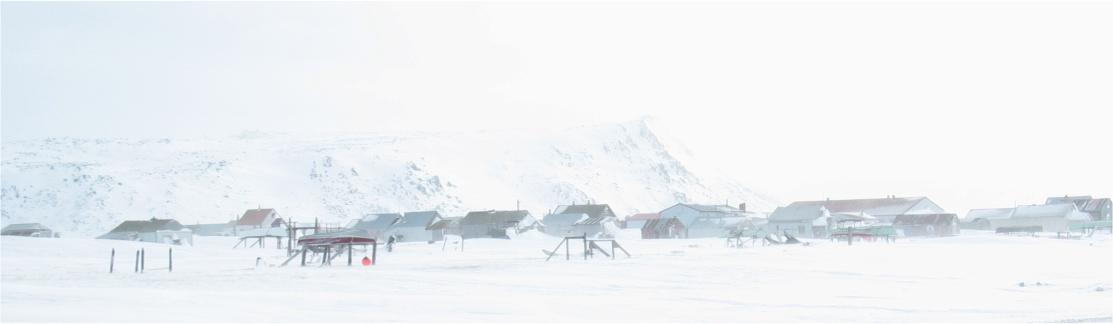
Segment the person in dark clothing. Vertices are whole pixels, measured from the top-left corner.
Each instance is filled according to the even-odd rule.
[[[392,252],[393,246],[396,241],[396,237],[393,235],[392,235],[388,238],[387,245],[386,243],[387,252]]]

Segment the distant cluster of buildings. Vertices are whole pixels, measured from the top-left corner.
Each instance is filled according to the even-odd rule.
[[[1113,201],[1109,198],[1094,198],[1090,196],[1065,196],[1061,197],[1048,197],[1043,205],[1023,205],[1007,208],[971,209],[967,215],[963,227],[972,229],[1002,231],[1012,229],[1026,229],[1039,232],[1069,232],[1089,228],[1102,227],[1112,219],[1113,209]]]
[[[756,236],[772,233],[811,238],[824,238],[854,228],[888,227],[904,236],[940,236],[957,235],[961,228],[993,231],[1068,232],[1108,227],[1113,209],[1110,199],[1085,196],[1050,197],[1042,205],[1025,205],[1006,208],[972,209],[962,220],[926,197],[904,197],[888,196],[883,198],[838,200],[798,201],[777,208],[769,214],[749,211],[745,205],[679,203],[654,213],[637,213],[620,218],[609,205],[596,203],[560,205],[539,219],[526,210],[492,210],[472,211],[461,217],[447,217],[436,211],[367,214],[342,226],[322,226],[315,222],[311,228],[289,223],[272,208],[247,209],[238,219],[225,223],[183,225],[172,219],[128,220],[97,238],[179,244],[192,244],[193,236],[278,237],[296,236],[297,229],[313,228],[314,233],[343,231],[378,240],[392,238],[398,242],[436,242],[450,235],[462,238],[508,238],[525,231],[536,230],[555,236],[613,237],[621,229],[637,229],[642,239],[663,239]],[[57,233],[40,224],[11,224],[3,228],[3,235],[58,237]]]

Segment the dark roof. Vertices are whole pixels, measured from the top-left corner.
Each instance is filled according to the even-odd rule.
[[[250,209],[245,212],[241,218],[237,221],[237,225],[250,225],[265,226],[269,226],[272,224],[262,224],[268,216],[275,213],[274,209],[268,209]]]
[[[406,212],[402,217],[394,226],[399,227],[419,227],[426,228],[432,224],[436,220],[440,218],[439,212],[435,211],[423,211],[419,212]]]
[[[586,214],[590,217],[615,217],[615,215],[608,204],[590,204],[588,205],[564,205],[558,206],[556,210],[554,210],[553,214]]]
[[[184,227],[180,223],[172,219],[159,219],[153,218],[149,220],[133,220],[125,221],[109,232],[109,233],[132,232],[138,232],[142,233],[147,232],[153,232],[161,230],[180,230]]]
[[[520,222],[529,216],[529,212],[525,210],[509,211],[500,211],[490,210],[488,211],[476,211],[470,212],[461,220],[461,224],[466,225],[488,224],[497,223],[511,223]]]
[[[663,219],[652,219],[648,220],[643,226],[643,230],[648,229],[656,231],[666,228],[670,226],[678,226],[682,228],[684,227],[683,223],[676,218],[667,218]]]

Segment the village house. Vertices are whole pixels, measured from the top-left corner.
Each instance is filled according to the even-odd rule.
[[[562,205],[557,207],[554,212],[544,217],[541,222],[543,231],[548,234],[558,236],[577,236],[584,235],[590,237],[596,237],[611,234],[608,227],[612,228],[616,227],[616,217],[608,204],[590,204],[588,205]]]
[[[822,206],[830,213],[864,213],[876,217],[881,224],[891,224],[896,217],[900,215],[945,214],[945,210],[926,197],[900,197],[890,196],[885,198],[836,200],[806,201],[794,202],[787,207],[812,206]]]
[[[397,213],[379,213],[366,215],[357,220],[353,220],[346,229],[363,231],[369,237],[384,242],[386,241],[392,226],[402,218],[402,215]]]
[[[981,209],[971,210],[967,215],[967,219],[972,222],[984,224],[984,229],[992,230],[1029,228],[1033,231],[1064,233],[1069,232],[1071,223],[1086,222],[1091,221],[1091,215],[1079,210],[1076,204],[1067,202],[1047,205],[1023,205],[1012,208],[990,209]]]
[[[269,208],[265,209],[249,209],[237,220],[233,229],[233,233],[238,236],[253,235],[267,235],[284,233],[285,222],[274,209]]]
[[[990,222],[1009,218],[1012,215],[1014,208],[988,208],[984,209],[973,209],[969,210],[965,218],[960,222],[960,226],[965,229],[982,230],[994,230],[994,229]]]
[[[661,218],[678,218],[686,227],[699,218],[717,218],[740,217],[747,217],[745,210],[745,204],[741,204],[737,208],[732,206],[724,205],[692,204],[682,203],[678,203],[659,212]]]
[[[133,220],[125,221],[109,232],[96,238],[105,239],[137,241],[174,244],[180,245],[185,244],[192,245],[192,240],[193,236],[192,231],[185,227],[175,220],[171,219],[162,219],[152,218],[148,220]]]
[[[641,239],[670,239],[687,238],[686,234],[687,232],[684,224],[678,218],[661,218],[648,220],[641,229]]]
[[[1074,203],[1079,210],[1090,215],[1092,221],[1107,221],[1113,219],[1113,201],[1109,198],[1093,198],[1090,196],[1065,196],[1061,197],[1051,197],[1047,198],[1045,205],[1065,203]]]
[[[516,233],[520,233],[533,228],[537,225],[538,221],[527,211],[523,210],[511,210],[503,211],[490,210],[486,211],[476,211],[470,212],[460,221],[461,231],[461,235],[465,238],[509,238],[508,230]]]
[[[460,222],[463,217],[445,217],[434,222],[427,227],[427,230],[434,232],[436,236],[443,240],[445,236],[453,235],[451,236],[461,236],[461,229]]]
[[[24,223],[20,224],[11,224],[0,230],[0,235],[7,236],[43,237],[58,237],[59,235],[47,227],[39,223]]]
[[[793,204],[777,208],[771,213],[765,226],[767,232],[774,233],[782,233],[786,232],[798,237],[824,238],[828,236],[835,223],[831,219],[831,212],[825,207],[821,205],[805,204]]]
[[[441,240],[443,236],[442,232],[438,230],[430,230],[429,226],[438,221],[442,218],[438,211],[421,211],[419,212],[406,212],[402,216],[394,225],[389,228],[387,236],[394,235],[398,242],[433,242]]]

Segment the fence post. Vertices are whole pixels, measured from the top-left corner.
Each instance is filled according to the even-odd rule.
[[[135,260],[135,267],[134,272],[137,273],[139,272],[140,255],[140,251],[138,250],[136,251]]]
[[[114,269],[114,260],[115,252],[114,247],[111,251],[110,261],[110,265],[109,272],[112,273],[113,273]]]
[[[140,271],[141,273],[145,271],[145,248],[144,248],[142,249],[141,250],[140,267]]]
[[[372,265],[377,265],[377,241],[372,243]]]
[[[172,272],[173,270],[173,252],[172,248],[169,248],[169,271],[167,272]]]

